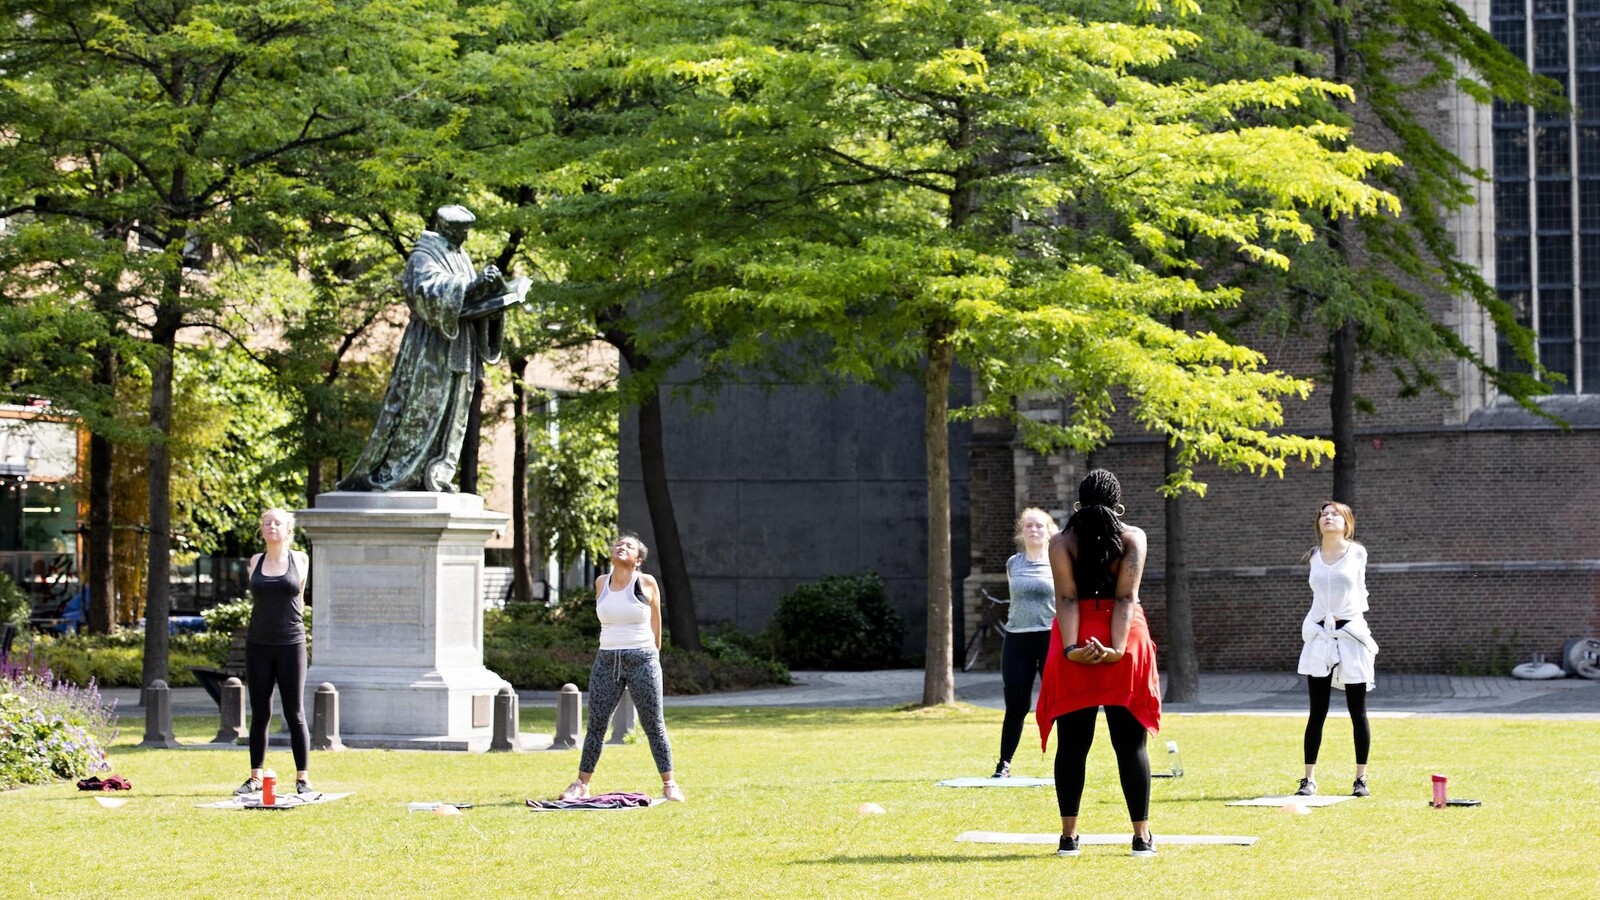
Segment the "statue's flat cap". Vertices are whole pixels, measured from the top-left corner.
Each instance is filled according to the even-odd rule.
[[[453,224],[469,224],[475,222],[476,218],[474,214],[465,207],[458,205],[447,205],[436,209],[436,216],[439,222]]]

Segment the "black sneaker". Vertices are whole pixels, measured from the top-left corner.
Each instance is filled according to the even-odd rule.
[[[1079,845],[1080,838],[1076,836],[1069,837],[1063,834],[1059,841],[1058,856],[1063,857],[1074,857],[1080,854]]]
[[[992,777],[997,778],[1005,778],[1010,777],[1010,761],[1006,760],[1000,760],[997,765]]]
[[[314,791],[312,784],[306,779],[296,779],[296,794],[303,794],[310,793]]]
[[[1317,794],[1317,786],[1315,780],[1309,777],[1300,779],[1298,788],[1293,796],[1313,796]]]
[[[1142,839],[1135,834],[1132,840],[1132,855],[1135,857],[1153,857],[1157,855],[1153,833],[1151,833],[1148,839]]]
[[[1352,796],[1359,797],[1366,797],[1370,796],[1367,780],[1365,776],[1360,776],[1355,779],[1353,786]]]
[[[236,795],[241,796],[260,793],[263,785],[259,778],[252,776],[232,792]]]

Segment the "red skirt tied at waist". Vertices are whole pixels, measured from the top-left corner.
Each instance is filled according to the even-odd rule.
[[[1050,732],[1057,717],[1082,709],[1103,706],[1124,706],[1154,735],[1160,728],[1160,684],[1156,661],[1156,647],[1149,634],[1148,624],[1141,605],[1134,603],[1125,656],[1113,664],[1083,664],[1067,660],[1062,654],[1064,643],[1057,624],[1053,625],[1036,711],[1036,720],[1040,730],[1042,749],[1047,749]],[[1080,646],[1093,636],[1107,647],[1111,646],[1111,620],[1116,601],[1107,599],[1078,600]]]

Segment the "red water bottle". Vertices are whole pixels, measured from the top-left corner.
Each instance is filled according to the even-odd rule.
[[[1432,775],[1432,788],[1433,792],[1432,805],[1435,808],[1445,808],[1447,804],[1447,796],[1446,792],[1447,782],[1447,776],[1438,774]]]
[[[275,793],[276,776],[274,770],[265,770],[262,774],[261,804],[268,806],[275,805],[276,800]],[[1440,790],[1436,785],[1436,796],[1439,796],[1438,791]]]

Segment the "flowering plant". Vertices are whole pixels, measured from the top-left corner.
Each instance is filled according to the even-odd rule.
[[[54,778],[79,778],[111,768],[104,751],[117,734],[114,706],[103,702],[93,682],[83,688],[55,678],[48,668],[35,667],[29,658],[0,664],[0,788],[48,782]]]

